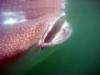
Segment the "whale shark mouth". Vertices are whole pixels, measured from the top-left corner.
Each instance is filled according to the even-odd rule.
[[[38,43],[41,48],[53,46],[57,45],[62,43],[69,38],[72,32],[72,29],[68,22],[66,20],[65,13],[63,13],[57,18],[56,18],[54,22],[50,24],[49,28],[48,28],[46,33],[45,31],[45,33],[41,39],[40,39],[39,43]]]

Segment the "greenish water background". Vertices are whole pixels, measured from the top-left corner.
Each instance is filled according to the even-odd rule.
[[[0,75],[4,75],[2,74],[9,75],[100,75],[100,1],[98,0],[66,0],[66,12],[67,16],[66,17],[68,22],[69,22],[73,29],[73,31],[72,35],[69,39],[69,40],[62,44],[58,46],[51,48],[44,49],[43,51],[35,52],[31,49],[27,54],[28,55],[24,56],[17,60],[17,62],[15,61],[7,66],[6,68],[0,69],[0,73],[3,72]]]

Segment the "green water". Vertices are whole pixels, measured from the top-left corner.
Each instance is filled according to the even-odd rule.
[[[65,43],[55,47],[51,48],[44,49],[42,52],[37,52],[37,54],[34,54],[34,51],[33,53],[31,49],[30,52],[27,53],[27,56],[22,57],[21,59],[16,62],[13,63],[7,67],[1,70],[0,71],[5,72],[5,74],[10,75],[100,75],[100,1],[98,0],[66,0],[67,2],[66,7],[67,5],[66,11],[67,15],[66,17],[70,25],[72,26],[73,30],[72,36],[70,37],[68,41],[65,42]]]

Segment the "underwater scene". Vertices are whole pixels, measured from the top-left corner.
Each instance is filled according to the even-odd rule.
[[[100,75],[100,1],[98,0],[0,0],[0,75]]]

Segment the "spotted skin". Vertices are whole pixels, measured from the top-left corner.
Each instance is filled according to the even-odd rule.
[[[4,58],[13,56],[19,53],[23,52],[32,46],[34,46],[34,44],[38,42],[38,41],[43,35],[46,31],[48,27],[50,22],[54,20],[62,11],[63,9],[63,5],[62,7],[63,0],[13,0],[15,1],[11,0],[0,0],[0,59],[4,59]],[[26,21],[21,23],[17,22],[17,23],[11,25],[7,24],[8,25],[3,24],[3,22],[7,16],[2,15],[2,13],[4,13],[5,12],[11,12],[16,13],[16,12],[18,13],[23,12],[21,13],[25,16],[26,20]],[[11,14],[10,17],[13,17]]]

